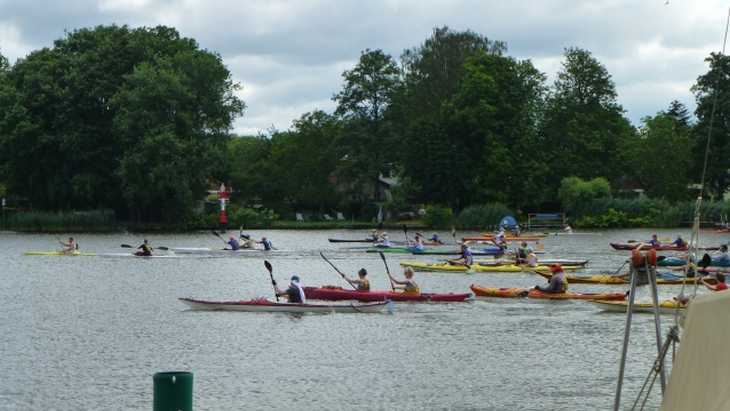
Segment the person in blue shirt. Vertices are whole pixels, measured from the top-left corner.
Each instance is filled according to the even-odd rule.
[[[230,250],[231,250],[235,251],[240,249],[240,245],[238,240],[233,236],[230,236],[229,239],[230,240],[226,243],[230,246]]]
[[[470,266],[474,264],[472,252],[471,251],[466,243],[461,243],[461,255],[458,259],[448,260],[448,264],[455,265]]]
[[[305,304],[306,298],[303,288],[297,275],[292,275],[289,287],[285,290],[279,289],[275,281],[273,283],[277,295],[287,297],[289,303]]]
[[[678,235],[676,240],[673,242],[671,244],[676,246],[680,248],[686,247],[687,245],[687,243],[683,240],[681,236]]]
[[[649,240],[647,244],[651,245],[652,247],[656,247],[661,245],[660,241],[658,239],[657,234],[653,234],[651,240]]]
[[[272,242],[265,237],[262,237],[261,241],[259,243],[263,245],[264,249],[264,250],[268,251],[274,249]]]

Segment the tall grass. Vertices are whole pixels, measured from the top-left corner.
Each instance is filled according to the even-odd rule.
[[[6,228],[17,231],[36,232],[67,232],[110,231],[116,229],[116,220],[114,211],[105,209],[103,210],[77,211],[61,212],[28,211],[15,213],[8,218],[6,224]]]

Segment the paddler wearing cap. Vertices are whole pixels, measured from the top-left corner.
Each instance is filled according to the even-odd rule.
[[[370,291],[370,286],[369,281],[367,278],[367,271],[365,268],[361,268],[358,272],[358,277],[357,279],[346,277],[345,276],[345,280],[352,284],[357,284],[357,291]]]
[[[473,265],[473,257],[471,252],[468,246],[465,242],[461,242],[461,255],[458,259],[447,260],[450,265],[454,265],[469,266]]]
[[[534,287],[537,290],[548,293],[565,293],[568,288],[568,282],[564,272],[560,264],[554,264],[549,267],[552,275],[547,285],[543,286],[538,285]]]
[[[273,283],[275,290],[277,296],[283,296],[287,297],[289,303],[297,303],[302,304],[306,302],[305,294],[301,285],[299,277],[297,275],[293,275],[291,278],[289,287],[285,290],[280,290],[277,285],[275,281]]]

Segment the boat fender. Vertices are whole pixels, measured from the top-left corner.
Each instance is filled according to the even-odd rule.
[[[635,268],[642,268],[646,265],[652,266],[656,266],[657,262],[657,255],[656,250],[652,249],[644,253],[636,249],[632,250],[632,255],[631,259],[632,263]]]

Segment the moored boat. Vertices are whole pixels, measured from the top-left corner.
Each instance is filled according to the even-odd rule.
[[[590,302],[601,308],[603,311],[626,313],[628,306],[628,301],[603,301],[591,300]],[[659,303],[659,310],[660,314],[674,314],[678,309],[683,313],[689,305],[681,304],[674,300],[665,300]],[[654,303],[641,303],[635,302],[632,308],[633,308],[632,312],[649,313],[654,313]]]
[[[326,286],[322,287],[304,287],[305,296],[309,299],[318,300],[337,301],[354,300],[366,302],[390,300],[401,302],[462,302],[469,301],[472,297],[471,293],[423,293],[416,295],[390,291],[368,291],[348,290],[340,287]]]
[[[234,301],[215,301],[201,300],[189,298],[179,298],[179,300],[187,305],[194,310],[223,311],[260,312],[306,313],[374,313],[381,312],[386,308],[389,303],[388,301],[364,304],[352,304],[354,303],[339,305],[280,303],[262,299],[258,299]]]
[[[623,275],[605,274],[596,274],[592,275],[565,275],[569,284],[592,284],[615,285],[630,284],[628,277]],[[670,273],[658,273],[657,285],[670,285],[693,284],[697,282],[699,277],[689,277],[677,276]],[[538,270],[534,272],[547,279],[550,279],[552,275],[550,272]]]

